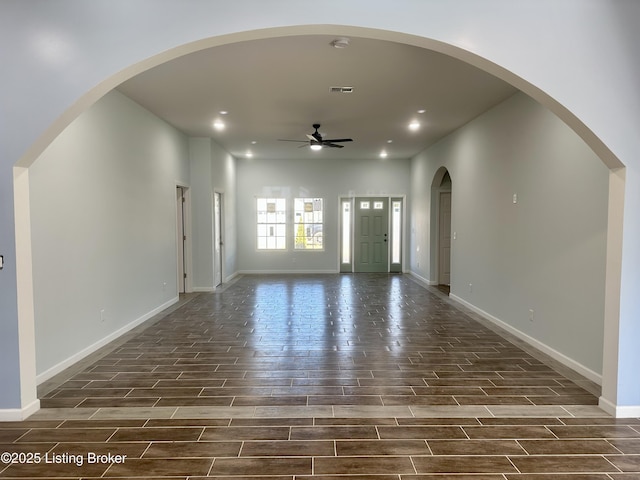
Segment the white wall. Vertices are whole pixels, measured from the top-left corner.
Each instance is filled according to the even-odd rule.
[[[238,215],[236,199],[237,195],[237,184],[236,161],[234,157],[212,140],[212,153],[211,157],[212,165],[211,184],[214,192],[218,192],[222,194],[223,209],[222,216],[223,223],[222,232],[224,264],[222,268],[223,277],[223,281],[227,281],[237,274],[237,219]]]
[[[192,182],[191,187],[192,209],[193,281],[192,286],[195,291],[212,291],[214,287],[214,262],[213,233],[214,225],[213,198],[214,192],[222,193],[223,197],[223,243],[224,263],[222,267],[223,282],[237,274],[236,219],[236,172],[235,159],[219,145],[210,138],[189,138],[189,150]]]
[[[444,165],[449,171],[453,182],[452,229],[458,238],[452,241],[452,295],[529,336],[568,358],[568,363],[597,380],[602,370],[605,259],[607,223],[608,170],[579,137],[554,115],[520,92],[414,158],[412,165],[413,219],[415,230],[411,240],[411,269],[419,275],[435,281],[437,270],[431,261],[429,240],[433,223],[430,207],[431,183],[438,168]],[[529,309],[534,309],[534,321],[529,320]],[[513,203],[513,194],[517,194],[517,204]]]
[[[43,381],[82,354],[177,299],[176,228],[176,183],[189,183],[187,138],[118,92],[113,91],[75,120],[46,150],[30,169],[31,214],[34,267],[35,316],[37,372]]]
[[[409,196],[410,160],[348,160],[323,157],[321,151],[318,159],[288,160],[237,159],[238,183],[238,270],[242,272],[271,272],[275,271],[310,272],[338,272],[338,227],[339,197],[365,195]],[[256,208],[255,197],[283,197],[287,199],[288,207],[292,207],[294,197],[322,197],[324,201],[325,216],[324,235],[324,251],[295,251],[291,249],[280,252],[256,250]],[[291,213],[288,220],[292,225],[293,217]]]

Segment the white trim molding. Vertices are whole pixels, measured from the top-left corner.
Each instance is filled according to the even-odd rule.
[[[438,282],[437,281],[429,280],[428,279],[423,277],[415,272],[411,270],[408,273],[421,283],[428,286],[437,286]]]
[[[179,301],[179,297],[175,297],[170,300],[128,324],[115,331],[91,345],[76,353],[45,371],[37,375],[36,380],[38,384],[40,384],[61,372],[123,335]]]
[[[26,419],[30,416],[37,412],[40,408],[40,400],[35,400],[25,407],[18,409],[0,409],[0,422],[18,421],[22,421]]]
[[[599,403],[598,406],[607,413],[611,415],[616,418],[640,418],[640,405],[626,406],[619,406],[601,396],[599,399]]]
[[[596,372],[536,339],[517,329],[505,322],[457,296],[451,293],[448,298],[468,308],[490,322],[505,330],[516,337],[544,353],[567,367],[599,385],[602,385],[602,375]]]

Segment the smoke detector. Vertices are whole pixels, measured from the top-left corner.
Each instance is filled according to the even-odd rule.
[[[335,48],[339,49],[343,49],[348,47],[350,42],[350,39],[345,37],[340,37],[335,39],[329,44],[331,45]]]

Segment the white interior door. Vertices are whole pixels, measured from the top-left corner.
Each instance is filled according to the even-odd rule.
[[[185,243],[186,239],[185,228],[185,195],[183,187],[177,187],[176,191],[177,229],[176,227],[177,263],[177,277],[178,293],[185,293],[186,289],[185,253]]]
[[[216,191],[214,194],[214,286],[218,286],[222,284],[222,261],[223,257],[222,214],[222,194]]]

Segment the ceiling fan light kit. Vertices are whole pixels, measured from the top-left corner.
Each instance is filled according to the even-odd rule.
[[[306,135],[309,140],[296,140],[280,139],[280,141],[285,141],[307,143],[309,144],[311,150],[320,150],[325,147],[334,148],[343,148],[344,146],[338,144],[345,142],[350,142],[354,141],[350,138],[324,139],[318,130],[321,125],[319,124],[312,124],[313,128],[316,129],[314,133]]]

